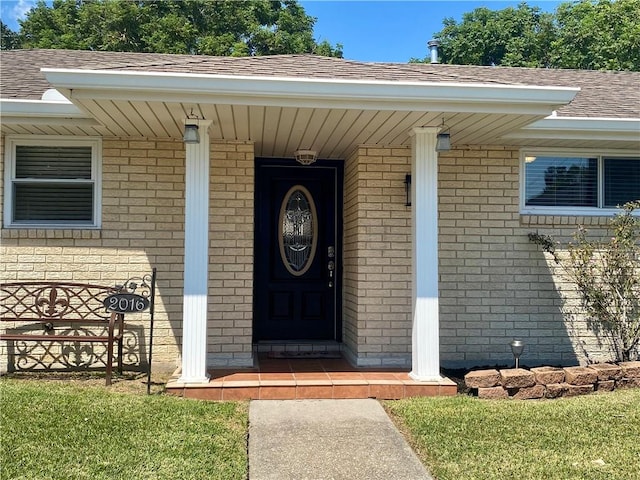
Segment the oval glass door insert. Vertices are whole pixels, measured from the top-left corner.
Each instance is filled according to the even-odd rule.
[[[291,188],[285,196],[280,209],[279,222],[279,243],[281,258],[286,269],[294,276],[301,276],[305,274],[311,265],[315,256],[318,235],[317,228],[317,215],[315,203],[309,191],[301,185],[296,185]]]

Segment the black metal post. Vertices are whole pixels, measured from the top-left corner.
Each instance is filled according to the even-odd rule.
[[[150,299],[150,325],[149,348],[148,370],[147,375],[147,394],[150,395],[151,385],[152,361],[153,333],[154,323],[155,297],[156,271],[155,266],[152,270],[151,286]]]

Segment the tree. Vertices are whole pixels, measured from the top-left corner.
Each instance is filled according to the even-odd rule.
[[[599,69],[640,71],[640,0],[601,0],[596,3],[589,1],[560,4],[556,12],[557,29],[561,34],[551,43],[552,65],[561,68]]]
[[[441,41],[441,59],[445,63],[480,65],[501,65],[539,67],[546,66],[547,55],[554,30],[552,14],[541,12],[540,7],[530,7],[523,3],[516,8],[510,7],[497,11],[482,7],[464,15],[460,25],[453,18],[447,18],[443,21],[444,29],[434,36]]]
[[[40,0],[21,23],[20,39],[22,48],[64,48],[68,49],[201,54],[229,56],[263,55],[320,52],[325,55],[342,57],[342,47],[339,43],[334,47],[325,41],[317,45],[313,37],[314,18],[307,15],[302,7],[294,0],[275,1],[265,0],[212,1],[190,0],[54,0],[51,6]]]
[[[523,2],[516,8],[510,7],[496,12],[483,7],[464,14],[460,24],[450,17],[443,21],[444,29],[434,35],[440,42],[441,62],[455,64],[558,68],[631,70],[640,71],[640,0],[582,0],[559,4],[555,13],[544,12],[538,7],[532,7]],[[410,60],[416,62],[429,62],[430,58]]]
[[[542,247],[544,251],[550,254],[565,276],[576,287],[583,313],[590,317],[593,329],[597,332],[602,332],[610,339],[616,353],[617,360],[629,361],[640,345],[640,217],[634,215],[634,210],[640,209],[640,200],[622,205],[622,211],[614,216],[608,227],[610,237],[606,240],[597,241],[587,239],[587,230],[580,227],[574,236],[574,241],[567,246],[565,255],[557,251],[559,244],[549,236],[535,233],[529,234],[529,239]]]
[[[20,43],[18,34],[10,29],[5,23],[0,20],[0,50],[7,50],[12,49],[19,48]]]

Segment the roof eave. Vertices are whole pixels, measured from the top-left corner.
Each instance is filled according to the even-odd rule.
[[[640,118],[597,118],[549,116],[523,128],[518,131],[504,135],[504,138],[515,139],[553,139],[590,140],[638,142],[640,147]]]
[[[59,90],[68,91],[69,99],[91,99],[164,101],[258,105],[290,106],[320,108],[348,108],[413,111],[420,110],[463,112],[512,113],[547,115],[551,111],[570,102],[578,92],[580,88],[461,83],[414,82],[364,80],[324,79],[300,77],[281,77],[214,75],[177,73],[86,70],[46,68],[41,70],[50,83]]]
[[[93,126],[99,125],[93,118],[89,117],[81,110],[77,106],[70,102],[16,99],[0,99],[0,110],[3,124],[50,124],[63,125],[67,124]]]

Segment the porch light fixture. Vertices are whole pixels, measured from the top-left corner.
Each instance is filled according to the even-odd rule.
[[[408,207],[412,206],[411,199],[411,188],[412,178],[411,174],[407,174],[406,173],[404,182],[405,186],[406,201],[405,205]]]
[[[438,152],[445,152],[451,150],[451,136],[449,132],[449,127],[444,124],[444,117],[443,119],[441,129],[441,133],[437,133],[437,140],[435,150]]]
[[[308,166],[316,162],[317,158],[317,152],[312,150],[296,150],[294,153],[295,160],[302,165]]]
[[[519,359],[523,352],[524,348],[524,343],[520,340],[516,340],[514,339],[510,344],[511,348],[515,361],[515,368],[519,368]]]
[[[183,142],[186,144],[200,144],[199,126],[196,124],[186,123],[183,138]]]
[[[200,144],[199,125],[198,120],[201,118],[193,112],[193,107],[187,117],[185,121],[185,125],[183,139],[184,144]]]

